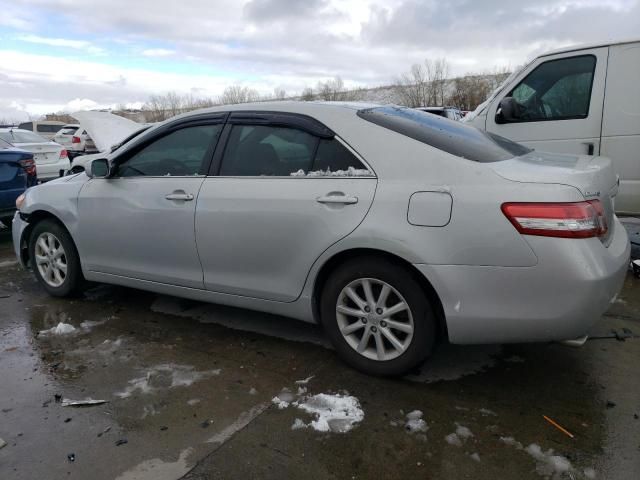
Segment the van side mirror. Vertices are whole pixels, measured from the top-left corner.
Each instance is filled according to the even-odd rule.
[[[519,120],[519,110],[517,102],[511,97],[505,97],[500,101],[495,117],[495,122],[498,124],[503,124],[507,123],[516,122]]]
[[[90,178],[104,178],[109,176],[110,172],[110,166],[108,160],[102,158],[100,159],[96,159],[91,162],[90,169],[86,172]]]

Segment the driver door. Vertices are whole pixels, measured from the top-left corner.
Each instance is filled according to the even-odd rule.
[[[174,129],[115,160],[117,170],[113,178],[94,178],[85,184],[78,198],[79,223],[78,228],[78,246],[85,270],[149,281],[194,288],[203,288],[203,275],[195,243],[194,222],[196,200],[223,126],[221,122]]]
[[[488,110],[486,128],[489,131],[526,145],[537,150],[576,154],[599,154],[603,103],[608,53],[608,48],[604,47],[541,57],[521,73],[514,88],[495,98]],[[517,120],[502,124],[495,122],[500,101],[505,97],[512,97],[518,104],[521,116]]]

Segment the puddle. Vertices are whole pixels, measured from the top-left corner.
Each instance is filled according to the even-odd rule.
[[[177,461],[173,462],[167,462],[158,458],[147,460],[118,476],[115,480],[174,480],[181,477],[187,473],[190,469],[187,459],[193,451],[192,447],[181,452]]]

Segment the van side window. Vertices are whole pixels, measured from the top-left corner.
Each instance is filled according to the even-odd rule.
[[[596,62],[596,58],[592,54],[544,62],[527,75],[508,95],[514,99],[517,109],[517,121],[527,122],[532,121],[549,121],[586,118],[588,114]]]

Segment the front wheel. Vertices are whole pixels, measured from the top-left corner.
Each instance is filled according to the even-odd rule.
[[[321,321],[339,355],[351,366],[366,373],[387,376],[403,374],[415,367],[429,355],[433,347],[436,331],[433,310],[424,291],[408,269],[386,259],[372,257],[355,259],[345,263],[333,272],[326,282],[321,298]]]
[[[84,278],[82,274],[78,253],[71,236],[60,224],[51,220],[43,220],[35,225],[30,237],[29,248],[29,256],[32,268],[39,282],[49,294],[59,297],[69,296],[78,292],[84,283]]]

